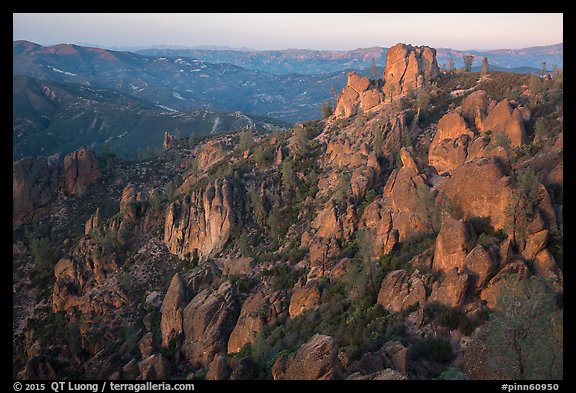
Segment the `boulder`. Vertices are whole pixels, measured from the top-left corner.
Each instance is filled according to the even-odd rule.
[[[343,379],[345,370],[338,356],[338,349],[334,339],[329,336],[316,334],[302,345],[294,355],[285,360],[285,368],[283,372],[280,366],[273,367],[275,370],[275,379],[288,380],[324,380]]]
[[[169,347],[171,341],[179,336],[183,331],[182,323],[184,306],[186,306],[186,286],[179,273],[176,273],[172,279],[163,301],[161,309],[162,314],[160,326],[162,334],[162,346],[165,348]]]
[[[398,341],[388,341],[382,348],[382,350],[391,361],[394,367],[394,369],[404,376],[408,376],[408,352],[406,348]]]
[[[513,178],[506,175],[495,157],[486,157],[467,161],[462,165],[452,171],[449,179],[437,186],[439,194],[436,199],[437,203],[442,203],[449,207],[455,217],[466,220],[473,218],[488,218],[491,226],[495,229],[510,229],[510,216],[506,213],[511,203],[513,195]]]
[[[314,309],[320,305],[320,299],[321,295],[317,280],[309,280],[303,287],[297,288],[294,291],[291,298],[289,308],[289,314],[292,319],[299,315],[308,310]]]
[[[428,155],[429,165],[435,167],[439,175],[442,174],[449,173],[466,161],[468,153],[468,147],[470,139],[466,134],[453,139],[445,139],[441,141],[431,143]]]
[[[152,332],[149,332],[143,336],[138,343],[138,346],[143,360],[144,359],[148,358],[152,355],[153,345],[153,340],[154,336]]]
[[[140,372],[140,376],[136,379],[147,380],[167,380],[169,376],[169,363],[165,360],[161,354],[154,354],[138,363],[138,367]]]
[[[240,351],[244,345],[253,342],[256,337],[265,325],[268,315],[269,299],[261,292],[257,292],[246,299],[242,306],[237,322],[229,337],[227,348],[228,353],[236,353]]]
[[[488,114],[482,123],[482,127],[481,131],[485,132],[488,131],[504,133],[511,141],[511,145],[515,147],[527,143],[527,137],[522,112],[517,108],[512,110],[508,99],[504,99],[489,110]]]
[[[438,123],[436,133],[429,147],[429,164],[435,167],[439,174],[450,172],[459,166],[466,160],[468,144],[474,138],[474,134],[468,127],[461,115],[456,112],[450,112],[442,117]]]
[[[461,272],[463,268],[464,259],[474,246],[475,242],[475,236],[471,227],[461,219],[457,220],[447,213],[442,215],[442,224],[441,229],[436,239],[433,262],[432,267],[434,272],[447,272],[455,268]]]
[[[543,249],[534,257],[533,264],[534,269],[537,275],[545,280],[554,288],[558,291],[562,291],[563,287],[563,274],[556,263],[552,255],[548,249]]]
[[[205,380],[227,380],[230,374],[230,369],[228,365],[228,360],[226,354],[217,354],[209,365],[208,370],[205,376]]]
[[[546,228],[542,230],[528,235],[525,241],[525,246],[521,253],[522,256],[527,260],[533,260],[539,252],[545,249],[548,240],[548,236],[549,232]]]
[[[462,267],[462,271],[469,274],[470,278],[470,287],[475,290],[482,288],[496,273],[498,269],[498,263],[496,259],[489,250],[485,249],[482,245],[478,244],[464,259]]]
[[[456,268],[453,268],[447,272],[442,284],[437,281],[433,283],[431,295],[428,299],[429,302],[436,302],[455,309],[460,309],[464,304],[469,282],[469,276],[466,272],[460,274]]]
[[[480,293],[480,298],[485,301],[488,308],[493,310],[498,308],[498,299],[503,289],[512,285],[516,282],[528,279],[527,278],[531,275],[525,263],[520,260],[515,260],[503,266],[499,271],[488,283]]]
[[[462,116],[467,120],[469,124],[474,125],[478,130],[483,129],[483,119],[487,116],[490,100],[487,94],[484,90],[476,90],[468,95],[463,101],[461,106],[462,112]]]
[[[183,349],[186,358],[193,367],[208,367],[217,353],[226,353],[229,337],[236,323],[239,313],[240,307],[236,288],[229,281],[225,281],[216,291],[211,288],[205,289],[196,295],[184,309],[183,314],[183,330],[185,339]]]
[[[389,253],[398,242],[398,230],[393,228],[392,215],[392,210],[384,206],[381,200],[377,199],[371,203],[364,209],[359,225],[359,229],[364,229],[368,231],[372,240],[369,244],[372,255],[379,256]]]
[[[377,303],[382,305],[387,310],[393,312],[398,312],[416,304],[424,305],[426,301],[426,289],[423,282],[416,272],[412,276],[408,277],[405,270],[401,270],[390,271],[383,280],[378,294]]]

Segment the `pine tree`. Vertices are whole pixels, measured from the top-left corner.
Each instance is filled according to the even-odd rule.
[[[546,62],[542,62],[541,76],[545,76],[547,73],[547,71],[546,66],[547,68]]]
[[[464,71],[469,72],[471,72],[472,64],[474,57],[473,55],[467,55],[463,57],[464,65]]]
[[[486,57],[483,58],[482,69],[482,74],[484,77],[487,76],[489,64],[488,63],[488,58]]]
[[[454,71],[454,59],[451,57],[449,57],[448,60],[447,71],[450,73]]]
[[[377,85],[378,81],[378,73],[376,65],[375,60],[376,59],[372,58],[371,67],[371,74],[373,81],[374,85]]]

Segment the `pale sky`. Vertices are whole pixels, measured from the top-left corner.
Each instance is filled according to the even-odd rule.
[[[127,14],[98,14],[14,13],[13,18],[13,40],[29,40],[42,45],[51,45],[61,43],[86,43],[117,47],[136,46],[174,45],[185,46],[212,45],[250,48],[264,50],[296,48],[301,49],[347,50],[376,46],[389,47],[399,42],[415,45],[426,45],[438,48],[466,49],[516,49],[534,46],[549,45],[563,42],[563,13],[482,13],[476,14],[444,13],[334,13],[330,14],[314,13],[261,13],[209,14],[205,13],[171,14]]]

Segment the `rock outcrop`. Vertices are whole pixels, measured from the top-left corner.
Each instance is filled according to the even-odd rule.
[[[34,216],[38,213],[37,210],[50,202],[55,196],[58,191],[60,183],[59,180],[60,172],[58,168],[49,166],[47,158],[41,157],[34,158],[28,157],[13,162],[13,225],[19,225],[34,220]]]
[[[379,256],[389,253],[398,242],[399,235],[398,230],[393,228],[392,215],[392,210],[384,206],[381,200],[375,200],[365,208],[361,218],[359,228],[367,231],[372,240],[369,244],[372,255]]]
[[[284,291],[276,292],[269,294],[266,290],[262,290],[248,297],[244,302],[237,322],[230,336],[228,343],[228,353],[232,353],[239,352],[245,344],[252,343],[260,332],[265,326],[273,323],[282,317],[286,317],[288,313],[286,295]]]
[[[467,151],[469,142],[474,138],[474,133],[469,129],[464,120],[457,112],[450,112],[442,117],[438,122],[437,131],[430,145],[428,158],[430,166],[434,166],[439,174],[450,172],[462,164],[467,159]]]
[[[415,271],[412,276],[408,277],[404,269],[389,272],[382,282],[380,290],[378,294],[377,303],[382,305],[386,309],[392,312],[399,312],[404,309],[417,304],[423,306],[426,301],[426,289],[422,280]]]
[[[489,110],[487,117],[482,122],[482,132],[492,131],[492,133],[501,132],[505,134],[510,140],[512,146],[519,146],[527,142],[526,129],[525,131],[524,120],[521,111],[517,108],[512,110],[510,103],[506,98]]]
[[[175,138],[172,134],[167,131],[165,131],[164,135],[163,146],[163,150],[165,151],[170,149],[175,146]]]
[[[162,334],[162,346],[166,348],[169,347],[171,341],[179,336],[183,331],[183,311],[186,304],[186,286],[180,274],[176,273],[172,279],[162,304],[161,312],[162,314],[160,326]]]
[[[183,330],[185,339],[182,347],[186,358],[193,367],[208,367],[217,353],[226,353],[228,340],[238,318],[240,307],[237,291],[234,285],[227,280],[216,290],[207,288],[198,293],[183,310]]]
[[[466,220],[473,217],[488,218],[491,226],[495,229],[507,229],[510,217],[505,213],[512,199],[513,191],[513,179],[505,174],[498,161],[495,157],[487,157],[468,161],[459,167],[452,171],[450,179],[438,186],[439,194],[437,201],[445,204],[458,214],[460,218]]]
[[[442,218],[442,224],[441,229],[436,239],[434,251],[433,270],[437,272],[447,272],[454,268],[461,272],[463,268],[464,259],[475,245],[475,237],[472,228],[461,219],[457,221],[448,214],[444,214]]]
[[[236,221],[233,192],[232,186],[225,180],[221,181],[216,180],[206,186],[205,190],[193,193],[189,198],[184,198],[183,202],[176,201],[168,206],[165,223],[164,241],[170,252],[182,258],[190,258],[194,256],[202,257],[221,250],[229,239],[233,225]]]
[[[528,268],[524,262],[520,260],[515,260],[503,266],[498,272],[488,283],[485,288],[480,293],[480,298],[485,301],[488,308],[493,309],[497,309],[499,305],[498,300],[502,291],[505,291],[509,287],[514,284],[527,279],[530,275]]]
[[[198,161],[198,169],[205,170],[223,158],[225,154],[225,148],[226,146],[223,141],[219,140],[214,140],[206,143],[201,149],[198,153],[197,157]]]
[[[375,86],[371,82],[367,77],[360,76],[355,72],[350,72],[347,74],[348,80],[347,85],[345,86],[340,95],[334,112],[337,116],[345,117],[349,117],[355,114],[361,109],[365,114],[379,105],[383,100],[383,93]]]
[[[96,212],[91,216],[89,218],[86,222],[85,225],[85,235],[88,235],[93,231],[98,229],[100,225],[101,221],[101,217],[100,208],[97,208]]]
[[[497,259],[491,251],[478,244],[471,251],[463,260],[462,271],[469,274],[470,280],[470,287],[476,290],[482,289],[496,273],[499,267]]]
[[[400,155],[403,166],[391,173],[384,187],[383,193],[384,201],[383,205],[392,210],[392,218],[393,228],[398,231],[398,242],[403,240],[419,233],[427,232],[431,229],[431,224],[427,213],[421,207],[418,199],[424,187],[428,187],[426,183],[426,175],[421,172],[421,166],[418,159],[416,158],[412,148],[401,148]]]
[[[306,311],[314,309],[320,305],[320,300],[321,294],[318,285],[318,280],[309,280],[304,286],[296,288],[293,293],[290,301],[289,310],[289,314],[291,318],[294,318]]]
[[[383,90],[386,98],[390,97],[395,98],[406,93],[411,89],[415,89],[437,77],[440,71],[436,59],[436,49],[425,46],[413,46],[400,43],[390,47],[387,53],[386,64],[383,76],[384,83]]]
[[[458,269],[454,268],[448,271],[442,283],[434,282],[430,296],[428,300],[430,302],[436,302],[455,309],[460,309],[464,304],[469,282],[469,275],[466,273],[459,274],[457,270]]]
[[[64,183],[65,191],[68,195],[75,196],[81,195],[93,184],[99,181],[101,177],[101,175],[98,164],[98,160],[94,152],[83,149],[80,149],[69,154],[64,157]]]
[[[326,380],[343,379],[345,374],[345,370],[338,356],[338,348],[333,338],[329,336],[319,334],[315,334],[312,338],[302,345],[294,355],[287,359],[280,358],[273,367],[273,376],[275,380]]]

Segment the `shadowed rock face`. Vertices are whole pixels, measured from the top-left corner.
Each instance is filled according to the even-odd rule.
[[[36,210],[50,202],[57,192],[59,187],[59,168],[53,168],[49,166],[46,158],[42,157],[31,158],[27,157],[14,162],[13,165],[13,224],[18,225],[31,220]]]
[[[98,161],[94,152],[81,149],[65,156],[64,161],[64,172],[65,192],[69,195],[75,196],[82,195],[87,189],[91,185],[97,182],[101,176],[98,166]]]
[[[184,309],[183,313],[184,351],[186,358],[192,366],[208,367],[217,353],[226,353],[228,340],[231,333],[237,321],[240,309],[236,288],[230,282],[226,281],[216,290],[208,288],[197,294]]]
[[[162,347],[168,347],[172,339],[182,333],[182,314],[185,306],[186,294],[186,287],[184,282],[180,275],[177,272],[172,279],[162,305],[162,317],[161,321],[162,343]]]
[[[436,78],[440,71],[436,59],[436,49],[425,46],[414,47],[410,45],[399,43],[390,48],[387,54],[386,67],[384,71],[383,78],[385,82],[383,91],[386,96],[394,96],[403,94],[412,88],[417,88],[423,84]]]

